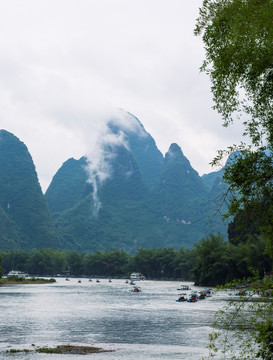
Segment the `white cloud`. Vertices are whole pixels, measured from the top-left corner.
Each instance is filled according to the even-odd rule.
[[[64,161],[71,157],[78,158],[91,151],[104,126],[105,119],[121,108],[137,116],[148,132],[152,135],[161,151],[165,153],[172,142],[177,142],[195,169],[201,173],[210,171],[209,162],[217,150],[236,141],[241,131],[222,129],[220,117],[210,109],[212,104],[208,78],[198,72],[204,55],[201,40],[193,36],[194,26],[202,0],[139,0],[134,2],[126,0],[12,0],[2,0],[0,6],[0,127],[12,132],[27,145],[34,160],[42,187],[45,191],[52,177]]]

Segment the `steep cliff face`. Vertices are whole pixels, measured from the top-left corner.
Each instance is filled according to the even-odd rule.
[[[58,245],[54,226],[46,203],[41,190],[34,164],[26,146],[16,137],[12,134],[2,129],[0,132],[0,198],[0,211],[1,227],[7,230],[0,233],[0,249],[7,249],[16,247],[26,249],[48,247],[57,247]]]

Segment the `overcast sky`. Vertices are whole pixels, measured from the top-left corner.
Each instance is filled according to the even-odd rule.
[[[212,99],[209,80],[206,75],[199,72],[204,56],[202,41],[192,34],[202,0],[0,0],[0,128],[11,132],[26,144],[33,158],[41,185],[45,191],[54,175],[64,161],[71,157],[78,158],[87,153],[95,141],[104,120],[119,108],[126,110],[135,115],[154,139],[164,156],[172,142],[176,142],[199,175],[213,171],[209,164],[216,151],[236,142],[240,132],[237,127],[223,128],[220,117],[212,108]]]

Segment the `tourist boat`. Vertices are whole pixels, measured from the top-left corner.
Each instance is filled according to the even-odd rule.
[[[195,293],[194,293],[190,294],[191,295],[187,298],[187,302],[197,302],[198,298],[197,294]]]
[[[181,293],[183,294],[178,294],[181,296],[175,301],[179,302],[183,302],[187,301],[187,298],[185,293]]]
[[[185,290],[183,291],[187,290],[191,290],[190,286],[188,285],[181,285],[180,288],[176,289],[179,290]]]
[[[145,280],[146,278],[144,275],[138,272],[133,272],[130,276],[130,280],[132,281]]]
[[[202,300],[206,298],[207,297],[206,292],[207,291],[199,291],[197,294],[198,300]]]
[[[9,277],[12,276],[16,276],[20,278],[25,278],[29,276],[27,273],[20,271],[15,271],[13,270],[9,272],[7,276]]]
[[[134,286],[134,288],[130,291],[135,292],[141,292],[141,291],[140,287],[136,286]]]

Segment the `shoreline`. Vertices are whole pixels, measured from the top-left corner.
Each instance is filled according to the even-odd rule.
[[[14,279],[4,278],[0,278],[0,286],[6,285],[10,285],[27,284],[41,284],[52,283],[56,282],[56,279],[52,278],[48,279],[44,278],[22,278]]]

